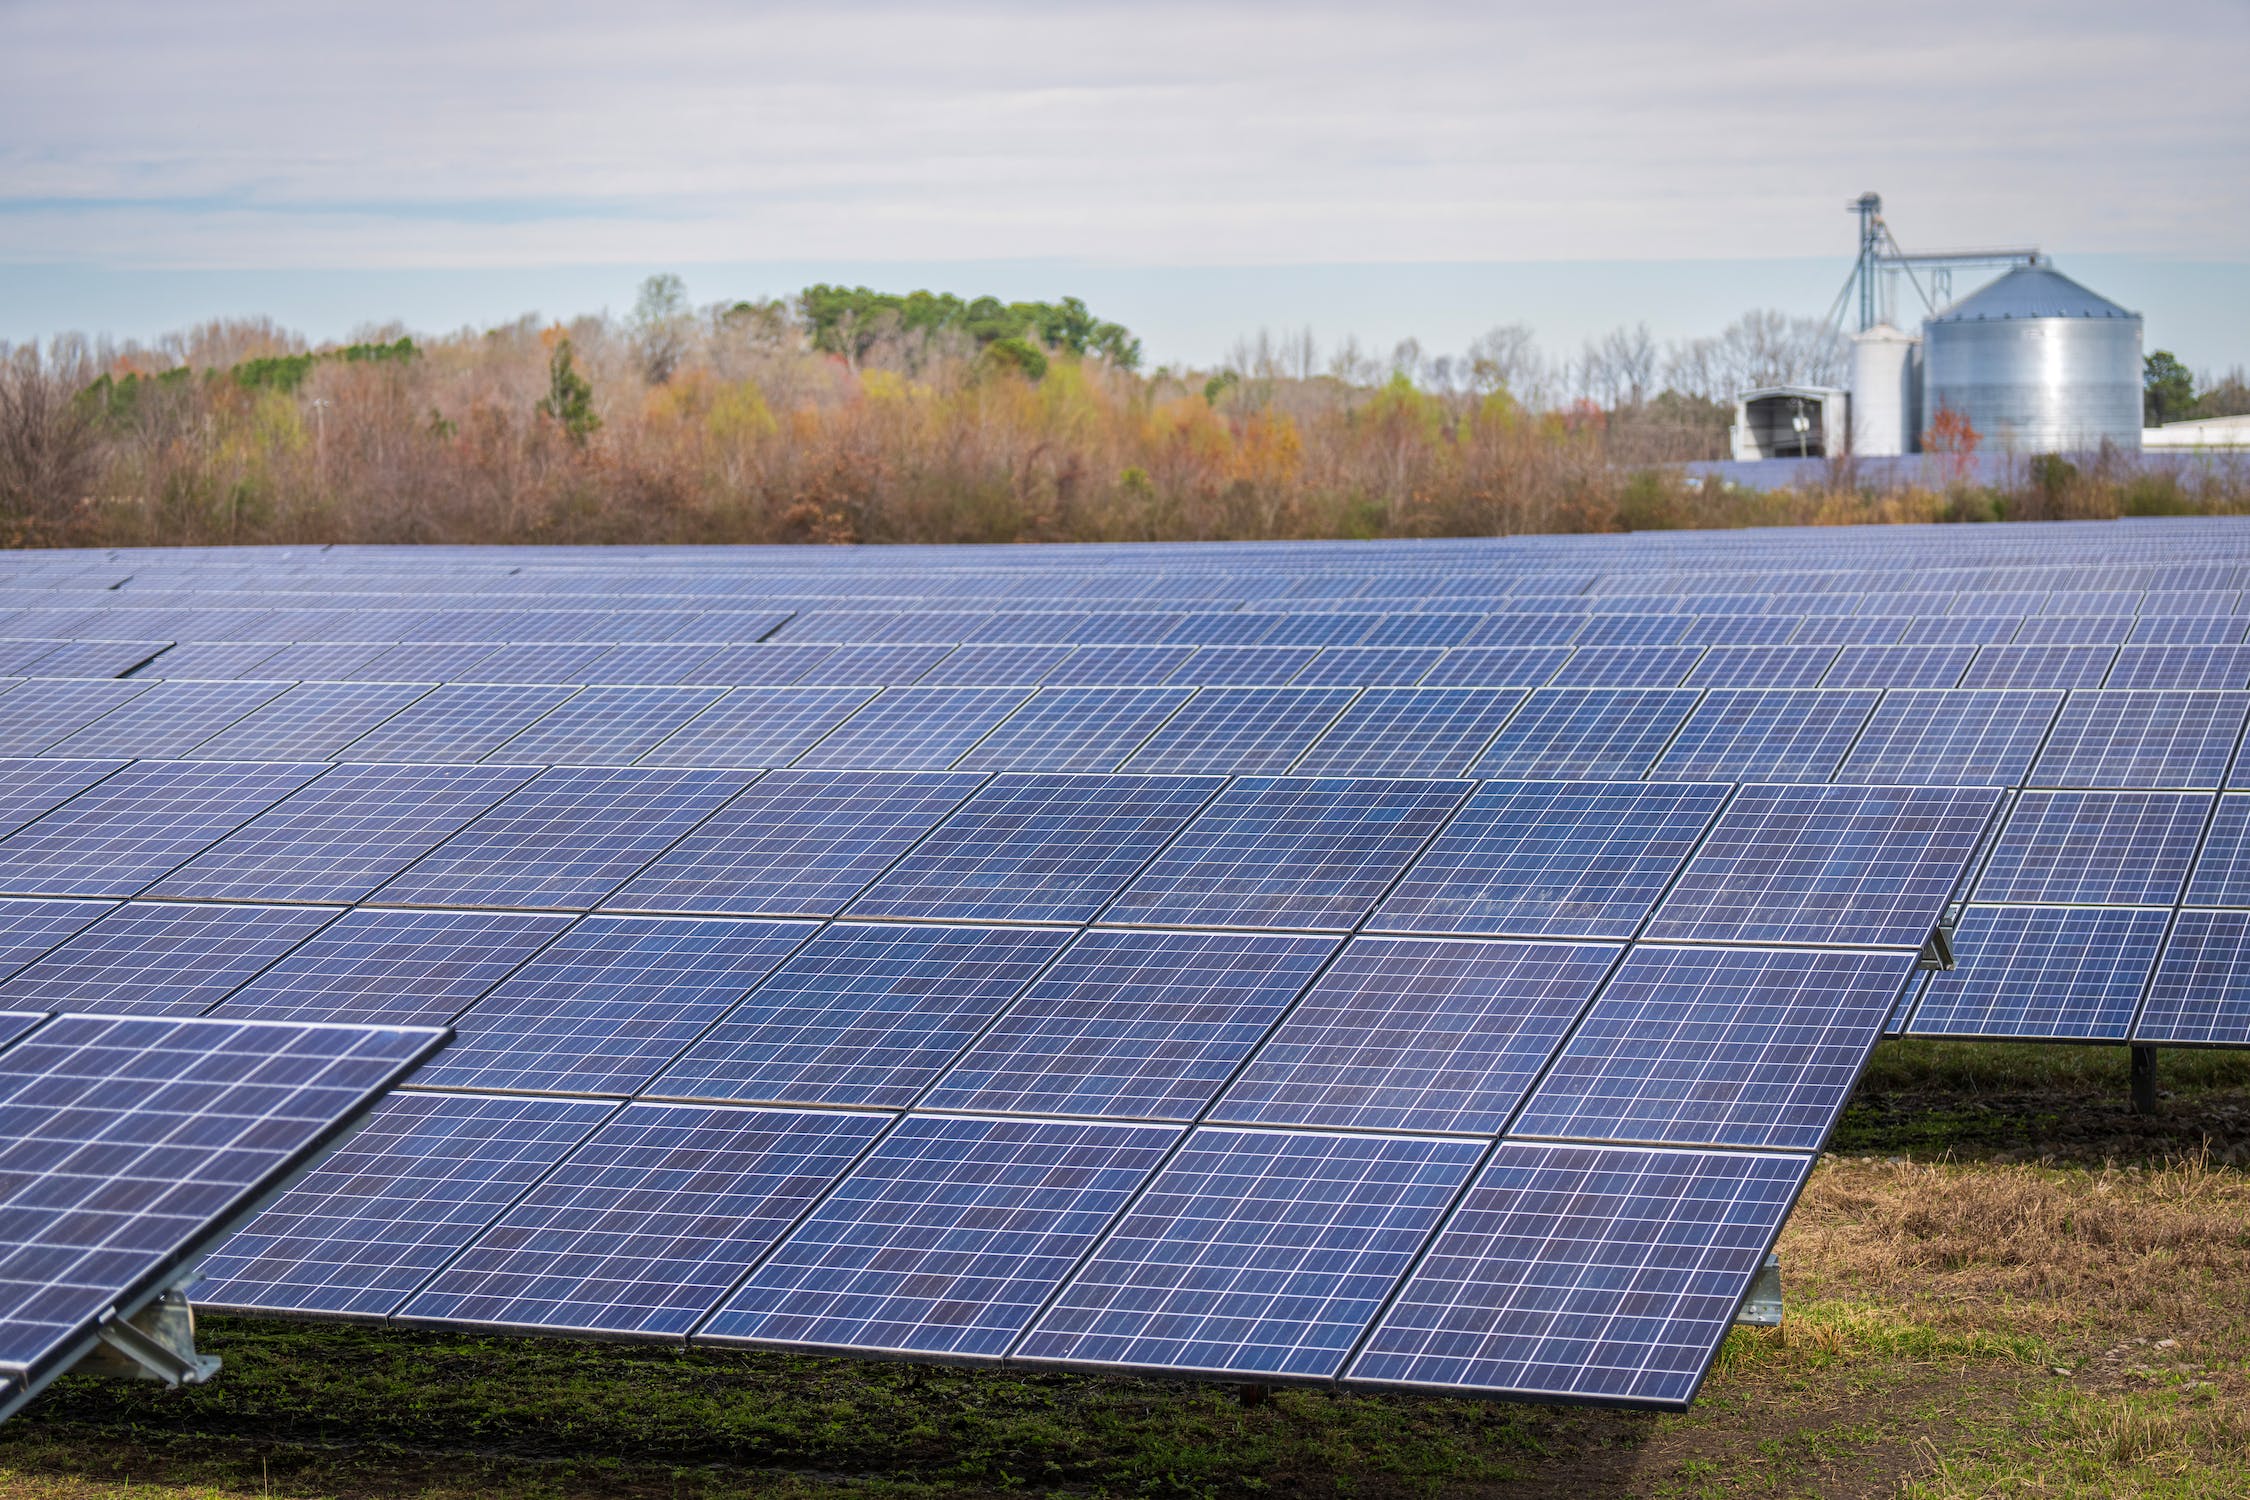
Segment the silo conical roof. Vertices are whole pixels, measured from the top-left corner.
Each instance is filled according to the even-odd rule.
[[[2130,319],[2138,316],[2044,265],[2016,267],[1926,320],[1932,324],[2017,319],[2074,318],[2101,319]]]

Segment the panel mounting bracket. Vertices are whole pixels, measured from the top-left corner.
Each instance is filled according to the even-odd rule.
[[[194,1346],[194,1314],[183,1287],[170,1288],[130,1319],[118,1317],[114,1310],[104,1315],[97,1332],[98,1341],[76,1365],[76,1371],[119,1378],[159,1381],[171,1386],[202,1384],[217,1373],[221,1364],[219,1357],[198,1353]]]
[[[1956,966],[1952,943],[1954,928],[1952,923],[1941,921],[1932,930],[1917,959],[1917,969],[1926,972],[1951,972]]]
[[[1782,1326],[1784,1319],[1784,1300],[1779,1258],[1777,1254],[1769,1252],[1755,1278],[1748,1295],[1735,1320],[1737,1326],[1773,1328]]]

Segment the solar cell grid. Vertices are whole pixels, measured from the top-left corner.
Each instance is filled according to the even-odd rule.
[[[948,655],[919,680],[926,686],[1035,686],[1071,654],[1071,646],[1043,644],[1015,645],[964,645]]]
[[[1921,947],[1954,892],[1999,799],[1996,790],[1968,788],[1751,786],[1740,789],[1649,922],[1645,935],[1660,940],[1813,943]]]
[[[1518,1395],[1680,1408],[1689,1403],[1812,1165],[1808,1156],[1506,1143],[1499,1147],[1376,1328],[1348,1373],[1350,1383],[1471,1389]]]
[[[698,1342],[741,1342],[994,1358],[1000,1355],[1178,1137],[1177,1127],[1066,1121],[967,1119],[918,1115],[908,1117],[860,1164],[696,1335]]]
[[[686,1334],[756,1260],[889,1123],[889,1116],[634,1103],[606,1123],[397,1312],[399,1320],[676,1338]]]
[[[2250,692],[2153,692],[2079,691],[2070,694],[2030,775],[2030,784],[2045,787],[2214,787],[2220,786],[2250,705]]]
[[[337,768],[248,822],[150,888],[151,895],[186,898],[315,902],[358,901],[537,773],[528,767],[345,765]]]
[[[1523,647],[1467,647],[1452,650],[1422,679],[1425,687],[1508,687],[1535,688],[1545,684],[1569,653],[1567,647]]]
[[[1502,730],[1468,774],[1487,779],[1560,779],[1627,780],[1642,777],[1701,698],[1698,690],[1549,688],[1534,692]]]
[[[1966,909],[1953,937],[1957,968],[1931,976],[1913,1013],[1910,1030],[1918,1036],[2124,1040],[2170,920],[2163,910],[2095,910],[2054,907],[1971,906]]]
[[[1937,785],[1965,783],[2016,784],[2026,775],[2064,699],[2054,691],[1955,691],[1900,689],[1886,692],[1851,751],[1834,774],[1837,781],[1910,785]]]
[[[1109,906],[1102,919],[1121,924],[1276,927],[1347,930],[1359,922],[1472,788],[1466,781],[1240,777],[1187,826]]]
[[[331,908],[138,902],[125,904],[92,924],[0,986],[0,1004],[71,1012],[195,1015],[212,1006],[339,914]]]
[[[1951,688],[1956,686],[1979,649],[1967,646],[1939,647],[1881,645],[1843,645],[1819,685],[1828,688]]]
[[[1214,772],[1251,774],[1284,770],[1335,721],[1357,694],[1349,688],[1212,688],[1199,691],[1121,767],[1133,772],[1174,773]]]
[[[153,688],[152,681],[34,681],[10,685],[0,692],[0,755],[35,755]]]
[[[1163,683],[1190,683],[1192,678],[1182,673],[1196,653],[1187,646],[1142,645],[1091,645],[1078,647],[1043,680],[1047,687],[1080,686],[1152,686]]]
[[[2024,620],[2011,640],[2021,646],[2069,646],[2076,645],[2116,647],[2125,641],[2134,623],[2133,617],[2129,614],[2109,616],[2078,614],[2035,617]]]
[[[1691,687],[1784,689],[1813,687],[1819,683],[1837,657],[1840,648],[1828,645],[1714,645],[1697,663],[1680,685]]]
[[[1511,1128],[1511,1134],[1623,1143],[1813,1150],[1823,1143],[1915,966],[1911,954],[1644,947],[1635,947],[1579,1025]]]
[[[2116,649],[2108,645],[1992,645],[1980,648],[1959,683],[1963,689],[2059,689],[2099,688],[2110,671]]]
[[[1666,688],[1680,686],[1705,652],[1701,646],[1591,646],[1580,643],[1549,680],[1556,688]]]
[[[1366,925],[1372,931],[1623,938],[1633,934],[1729,795],[1725,786],[1574,782],[1490,782],[1481,787],[1404,877]]]
[[[435,1024],[445,1022],[502,979],[568,925],[567,917],[524,913],[407,911],[360,909],[345,914],[224,1002],[219,1013],[233,1019],[340,1022],[355,1024]]]
[[[1526,695],[1522,691],[1484,688],[1376,688],[1362,694],[1291,769],[1299,776],[1431,777],[1461,774],[1471,765]]]
[[[2115,665],[2103,686],[2119,690],[2146,689],[2240,689],[2250,685],[2250,645],[2128,645],[2117,652]]]
[[[194,1301],[201,1307],[252,1312],[301,1312],[377,1318],[391,1311],[617,1108],[604,1101],[400,1092],[381,1100],[364,1126],[203,1262]]]
[[[720,699],[723,690],[712,687],[595,686],[582,689],[570,700],[492,752],[496,758],[539,764],[592,765],[629,765]]]
[[[1333,951],[1334,939],[1207,933],[1096,932],[1078,939],[949,1070],[922,1102],[930,1109],[1192,1121]]]
[[[888,689],[799,757],[804,766],[944,770],[1013,713],[1030,696],[1029,689],[957,687]]]
[[[1113,771],[1189,698],[1189,688],[1051,687],[1037,691],[1027,702],[958,762],[959,769],[975,771]]]
[[[2250,1045],[2250,911],[2185,910],[2179,913],[2150,983],[2148,995],[2131,1034],[2135,1042],[2154,1044],[2238,1046]]]
[[[581,910],[595,906],[755,779],[754,773],[672,768],[553,769],[510,794],[380,888],[377,899],[402,905],[479,906]]]
[[[89,788],[125,765],[122,760],[0,759],[0,839]]]
[[[116,907],[115,901],[24,898],[0,898],[0,978],[17,972]]]
[[[1678,735],[1649,774],[1675,780],[1826,780],[1833,774],[1876,705],[1879,695],[1871,690],[1721,688],[1710,691],[1684,723]]]
[[[1019,1343],[1013,1357],[1035,1363],[1097,1364],[1248,1376],[1328,1377],[1335,1374],[1484,1150],[1480,1142],[1403,1137],[1318,1135],[1205,1127],[1193,1133]]]
[[[1619,949],[1605,945],[1358,938],[1314,985],[1210,1112],[1214,1120],[1253,1124],[1490,1134],[1499,1131],[1618,956]]]
[[[292,688],[194,747],[186,757],[201,760],[252,760],[297,757],[327,759],[431,691],[428,686],[379,683],[306,683]]]
[[[120,677],[158,656],[173,643],[159,640],[125,641],[80,639],[39,658],[35,669],[38,676],[49,678],[84,679],[107,679]]]
[[[1988,902],[2049,902],[2094,905],[2170,905],[2177,899],[2214,799],[2205,794],[2149,792],[2108,793],[2031,791],[2018,797],[1977,886],[1977,899]]]
[[[650,1093],[675,1098],[902,1108],[910,1104],[968,1042],[1035,977],[1072,936],[1066,930],[836,923],[798,952],[650,1086]]]
[[[856,916],[953,920],[1082,922],[1091,919],[1209,800],[1221,783],[1216,777],[1096,776],[1009,773],[995,778],[871,886],[849,909]]]
[[[314,765],[218,765],[147,760],[127,767],[0,841],[0,892],[32,895],[131,896],[322,773],[325,767]]]
[[[1417,682],[1445,655],[1441,649],[1405,646],[1383,647],[1352,646],[1323,648],[1291,681],[1296,686],[1339,686],[1362,687],[1408,686]]]
[[[643,765],[754,768],[787,765],[876,695],[869,688],[792,686],[736,688],[639,759]]]
[[[1575,613],[1500,612],[1489,615],[1458,644],[1462,646],[1515,647],[1568,647],[1584,628],[1586,616]]]
[[[1167,683],[1200,687],[1279,687],[1288,683],[1316,656],[1317,647],[1228,646],[1199,647],[1164,679]]]
[[[347,758],[370,761],[464,762],[480,760],[573,696],[577,689],[549,685],[444,683],[342,749]]]

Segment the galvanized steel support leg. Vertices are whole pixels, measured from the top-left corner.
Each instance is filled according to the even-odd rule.
[[[2135,1044],[2131,1046],[2131,1105],[2133,1113],[2153,1116],[2157,1111],[2157,1048],[2151,1045]]]

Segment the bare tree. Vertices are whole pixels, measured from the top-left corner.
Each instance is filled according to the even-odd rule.
[[[36,343],[13,349],[0,344],[0,526],[16,534],[5,539],[16,544],[36,540],[56,526],[87,494],[98,472],[94,407],[74,398],[93,375],[82,348],[70,345],[51,352],[60,357],[44,357]]]
[[[679,276],[666,273],[651,276],[642,283],[630,324],[631,337],[646,381],[656,386],[667,383],[686,356],[694,329],[694,318],[688,304],[684,283]]]
[[[1522,405],[1536,407],[1544,404],[1548,379],[1546,366],[1529,325],[1519,323],[1496,326],[1472,341],[1466,354],[1471,389],[1483,395],[1504,391]]]

